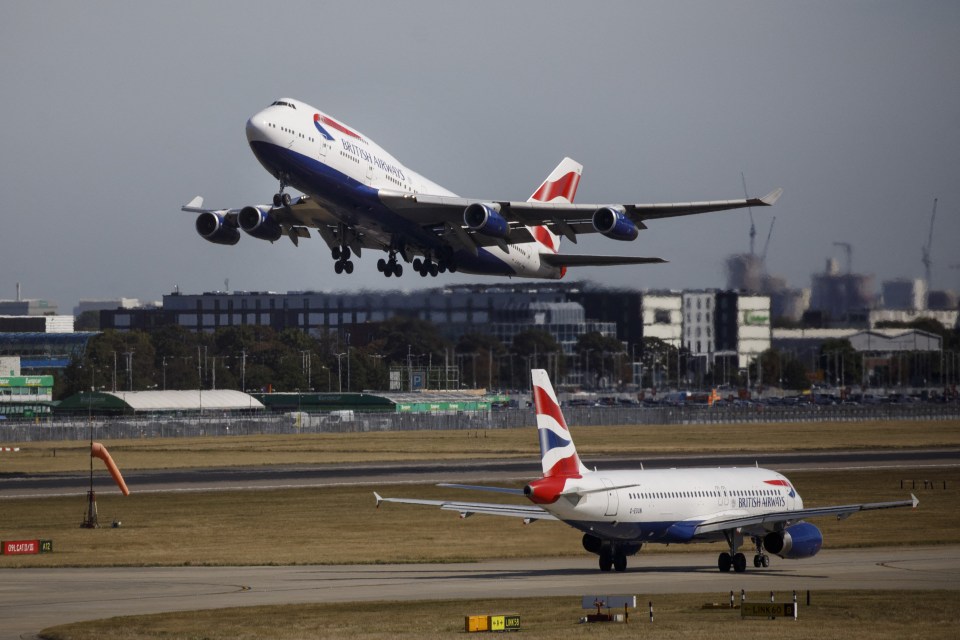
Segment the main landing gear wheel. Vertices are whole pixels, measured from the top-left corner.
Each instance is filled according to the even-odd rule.
[[[627,558],[625,554],[621,552],[615,552],[613,558],[613,565],[614,569],[618,572],[624,572],[627,567]]]
[[[439,273],[443,273],[447,270],[446,266],[434,262],[429,256],[422,260],[419,258],[415,258],[413,262],[413,269],[423,277],[429,276],[436,277]]]
[[[332,256],[335,261],[334,269],[337,274],[345,272],[350,275],[354,269],[354,263],[350,260],[351,252],[350,248],[346,246],[341,247],[334,247],[331,252]]]
[[[719,553],[718,562],[718,567],[721,572],[730,572],[731,566],[736,573],[743,573],[746,569],[746,556],[742,553],[737,553],[732,556],[726,552]]]
[[[396,260],[396,255],[392,252],[388,260],[381,258],[379,259],[377,265],[378,270],[387,277],[395,276],[398,277],[402,276],[403,269],[402,265]]]

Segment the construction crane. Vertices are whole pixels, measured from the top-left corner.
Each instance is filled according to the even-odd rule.
[[[755,252],[755,243],[756,229],[752,212],[752,207],[748,207],[748,211],[750,216],[750,229],[749,233],[750,245],[750,255],[753,256]],[[741,172],[741,177],[745,198],[749,200],[744,174],[745,173]]]
[[[925,271],[925,280],[928,290],[930,288],[932,261],[931,256],[931,251],[933,235],[934,223],[937,207],[938,198],[935,198],[933,204],[933,208],[931,216],[928,238],[926,245],[922,247],[922,261]]]
[[[768,233],[761,256],[760,257],[761,264],[763,264],[765,270],[765,263],[767,252],[769,246],[772,233],[776,218],[777,217],[773,216],[771,222]]]
[[[839,246],[845,249],[846,257],[846,271],[847,275],[852,274],[852,245],[847,242],[833,242],[833,246]]]

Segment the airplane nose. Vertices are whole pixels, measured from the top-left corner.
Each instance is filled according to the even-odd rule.
[[[246,135],[249,144],[256,141],[265,141],[268,139],[266,119],[259,113],[249,118],[246,124]]]

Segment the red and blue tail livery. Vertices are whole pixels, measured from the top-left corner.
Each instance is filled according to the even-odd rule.
[[[915,495],[909,500],[816,507],[806,507],[790,481],[780,473],[759,467],[735,468],[632,469],[604,471],[587,469],[581,462],[546,370],[531,370],[532,393],[536,412],[543,475],[519,488],[445,484],[441,486],[525,496],[531,504],[484,503],[406,498],[385,498],[374,492],[378,506],[384,502],[436,506],[465,516],[483,514],[522,518],[526,522],[541,520],[561,521],[581,532],[583,549],[598,555],[600,571],[626,571],[628,557],[638,553],[644,544],[680,544],[723,541],[729,550],[719,553],[717,565],[721,572],[745,572],[748,562],[740,547],[748,543],[754,549],[753,567],[768,568],[771,554],[786,559],[812,558],[823,546],[822,532],[807,519],[831,516],[841,519],[862,511],[919,506]]]

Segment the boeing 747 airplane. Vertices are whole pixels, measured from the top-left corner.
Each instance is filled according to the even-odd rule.
[[[378,270],[388,277],[402,275],[401,258],[422,276],[455,271],[479,274],[551,279],[562,278],[568,267],[659,263],[665,260],[650,257],[560,254],[560,237],[576,243],[578,234],[599,233],[616,240],[635,240],[646,220],[774,204],[783,190],[776,189],[763,198],[662,204],[573,204],[583,166],[566,157],[526,202],[478,198],[462,198],[409,169],[359,131],[301,101],[283,97],[250,118],[246,124],[246,136],[254,154],[263,167],[280,182],[271,204],[222,209],[206,208],[202,197],[196,197],[181,210],[198,214],[195,227],[201,237],[216,244],[233,245],[239,241],[241,230],[253,237],[273,242],[285,235],[296,245],[314,229],[331,250],[336,273],[353,272],[353,255],[359,257],[364,249],[386,251],[387,257],[378,260]],[[286,187],[300,191],[303,195],[291,196]]]
[[[806,508],[794,485],[782,474],[764,468],[691,468],[687,469],[590,471],[581,462],[548,375],[544,370],[532,370],[532,382],[542,464],[542,477],[528,483],[523,489],[448,484],[443,486],[526,496],[533,504],[482,503],[382,497],[375,492],[377,507],[386,502],[434,506],[460,513],[461,517],[478,514],[519,517],[528,522],[539,520],[559,520],[583,532],[582,544],[586,550],[598,555],[601,571],[626,571],[627,557],[636,554],[645,543],[670,544],[725,541],[730,549],[719,554],[717,567],[722,572],[747,570],[746,556],[738,550],[748,538],[755,548],[753,567],[769,567],[769,553],[789,560],[813,557],[824,543],[820,530],[805,519],[828,516],[844,519],[859,511],[918,506],[917,497],[901,501]]]

